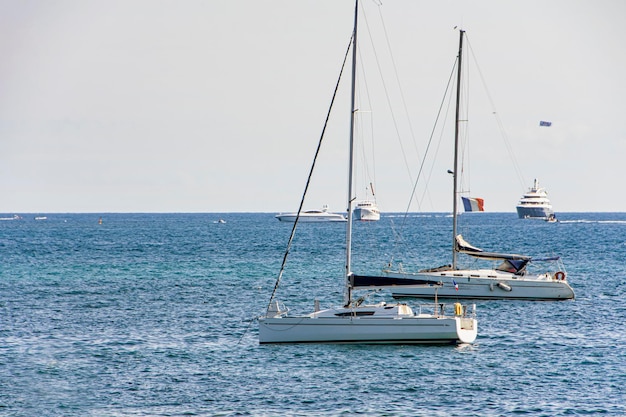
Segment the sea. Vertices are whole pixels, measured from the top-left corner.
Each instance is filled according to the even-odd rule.
[[[257,317],[263,314],[280,275],[276,297],[295,313],[310,313],[316,299],[326,308],[342,302],[346,236],[345,223],[299,224],[282,273],[281,268],[293,224],[278,222],[273,213],[77,214],[49,213],[44,221],[22,213],[22,219],[0,221],[0,416],[535,416],[626,415],[626,314],[626,213],[558,213],[559,223],[518,219],[514,213],[466,213],[459,217],[460,231],[467,241],[486,250],[561,257],[577,299],[568,301],[476,301],[479,335],[472,345],[380,345],[312,344],[259,345]],[[452,239],[450,216],[444,213],[383,214],[380,221],[353,224],[353,272],[376,273],[391,261],[409,271],[450,263]],[[395,301],[384,291],[370,295],[373,300]],[[429,301],[409,298],[403,301],[414,307]]]

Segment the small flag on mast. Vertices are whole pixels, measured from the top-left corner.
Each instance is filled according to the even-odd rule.
[[[540,126],[545,127],[550,127],[552,123],[553,122],[546,121],[540,121]]]
[[[458,285],[454,279],[452,281],[454,285],[456,291],[458,291]]]

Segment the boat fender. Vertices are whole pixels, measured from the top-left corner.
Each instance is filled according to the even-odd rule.
[[[502,282],[497,283],[498,287],[504,290],[509,292],[512,291],[512,288],[508,285]]]
[[[563,271],[559,271],[555,273],[555,279],[558,280],[565,280],[566,275],[565,274]]]
[[[490,291],[493,291],[494,289],[494,284],[492,283],[489,284]]]
[[[460,303],[454,303],[454,307],[455,315],[457,316],[461,316],[462,314],[462,309],[463,311],[462,304]]]

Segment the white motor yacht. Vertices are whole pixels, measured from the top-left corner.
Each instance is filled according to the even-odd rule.
[[[554,218],[554,212],[550,200],[548,199],[546,190],[539,187],[538,179],[535,179],[532,187],[523,196],[516,207],[518,215],[520,219],[534,219],[549,220]]]
[[[321,210],[309,210],[301,212],[300,213],[298,221],[303,223],[308,222],[345,222],[348,220],[342,214],[336,213],[332,213],[328,211],[328,206],[325,204]],[[298,215],[297,211],[296,213],[281,213],[275,216],[280,221],[294,223]]]
[[[354,211],[354,219],[362,221],[378,221],[380,218],[380,212],[375,202],[368,200],[362,200],[364,201],[357,202]]]

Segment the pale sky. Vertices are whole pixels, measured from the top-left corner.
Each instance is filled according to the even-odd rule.
[[[297,209],[352,28],[353,0],[202,0],[194,1],[0,0],[0,213],[107,212],[277,212]],[[391,122],[383,135],[378,128],[372,167],[378,204],[383,212],[406,210],[412,188],[408,172],[415,176],[420,163],[412,149],[424,152],[456,53],[459,27],[465,30],[522,174],[523,184],[516,174],[496,123],[490,107],[478,93],[471,93],[469,134],[471,143],[471,192],[484,199],[487,211],[512,213],[519,198],[536,176],[547,189],[555,211],[626,211],[626,194],[622,186],[626,156],[626,76],[626,47],[622,41],[626,14],[625,0],[541,0],[519,1],[487,0],[382,0],[382,6],[371,0],[362,0],[367,21],[373,28],[382,15],[405,102],[395,110],[402,119],[406,107],[414,137],[399,140]],[[318,208],[327,203],[333,211],[344,211],[347,185],[345,159],[349,105],[341,93],[305,208]],[[450,211],[451,136],[444,136],[437,158],[444,160],[431,170],[427,196],[410,211]],[[376,112],[388,106],[383,95],[362,114],[379,121],[387,120]],[[362,44],[370,42],[365,28],[359,35]],[[551,128],[539,128],[540,120],[552,121]],[[471,88],[482,88],[478,77]],[[398,130],[406,130],[407,123],[399,122]]]

